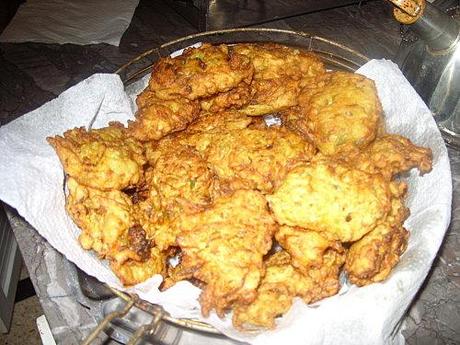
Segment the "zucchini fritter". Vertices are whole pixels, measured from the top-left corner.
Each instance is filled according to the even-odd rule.
[[[135,139],[128,136],[122,124],[118,123],[111,123],[108,127],[86,131],[83,127],[66,131],[63,136],[50,137],[46,139],[55,149],[66,173],[82,185],[102,190],[121,189],[135,186],[142,178],[142,167],[145,163],[142,145]]]
[[[342,72],[328,72],[316,78],[314,82],[303,89],[298,99],[299,107],[285,112],[283,117],[287,126],[296,129],[308,138],[319,148],[320,152],[326,155],[345,154],[364,148],[376,138],[382,118],[382,109],[373,80],[357,74]]]
[[[235,51],[250,58],[254,66],[254,76],[251,86],[251,90],[252,98],[249,104],[240,110],[244,114],[254,116],[277,112],[288,108],[297,105],[298,101],[298,96],[301,88],[308,84],[317,76],[326,72],[322,61],[313,54],[296,49],[274,44],[240,44],[235,46]]]
[[[384,219],[390,211],[391,205],[391,197],[390,184],[380,175],[371,175],[341,163],[329,160],[320,159],[310,163],[301,165],[291,170],[274,194],[267,196],[268,201],[276,220],[281,224],[297,226],[316,231],[327,232],[342,242],[356,241],[374,228],[379,220]]]
[[[254,301],[250,303],[240,303],[235,306],[232,320],[235,327],[243,330],[256,327],[271,328],[275,328],[275,319],[288,311],[292,305],[294,297],[301,297],[307,303],[311,303],[333,295],[338,292],[340,287],[339,280],[339,273],[344,261],[344,255],[333,251],[327,251],[322,258],[324,265],[316,267],[304,268],[303,272],[295,268],[291,263],[291,256],[285,251],[280,251],[271,256],[266,262],[266,273],[257,291],[257,295]]]
[[[159,99],[152,91],[146,90],[137,98],[138,110],[135,115],[136,117],[135,121],[129,121],[128,127],[128,131],[132,136],[141,141],[158,140],[170,133],[179,131],[185,129],[187,125],[198,117],[200,108],[198,101],[191,101],[184,98],[165,100]]]
[[[183,54],[177,57],[173,58],[168,57],[160,59],[154,66],[149,84],[149,89],[155,93],[157,97],[165,100],[170,99],[176,99],[184,97],[190,100],[209,97],[221,92],[226,92],[237,86],[242,82],[250,83],[252,77],[254,68],[249,58],[235,51],[232,46],[223,45],[215,46],[208,44],[204,44],[200,47],[186,49]]]
[[[421,174],[431,171],[432,165],[432,154],[431,149],[417,146],[408,139],[399,135],[392,135],[388,134],[378,138],[365,149],[361,151],[355,156],[344,158],[351,164],[355,165],[359,169],[371,173],[379,173],[390,179],[394,178],[397,174],[406,172],[413,168],[418,168]]]
[[[289,168],[302,161],[309,161],[315,153],[315,148],[310,144],[294,133],[282,128],[251,129],[245,128],[222,132],[205,132],[192,136],[186,143],[195,147],[213,168],[219,179],[223,193],[239,189],[254,189],[269,194],[283,179]]]
[[[177,241],[182,250],[182,258],[181,265],[183,269],[192,272],[193,277],[198,279],[207,284],[200,297],[203,315],[208,316],[211,310],[215,309],[218,315],[222,317],[227,309],[235,302],[248,303],[255,299],[257,288],[264,274],[263,256],[271,249],[273,234],[276,228],[275,223],[268,210],[265,198],[259,192],[239,190],[230,196],[217,199],[211,208],[194,215],[186,215],[180,219],[180,227],[181,231]]]
[[[392,189],[393,196],[391,206],[391,211],[384,221],[379,224],[370,232],[361,239],[351,245],[347,255],[345,269],[351,282],[359,286],[366,285],[386,279],[395,265],[399,262],[400,257],[407,247],[409,233],[402,225],[409,215],[409,211],[404,204],[404,200],[407,190],[407,185],[404,183],[395,184]]]

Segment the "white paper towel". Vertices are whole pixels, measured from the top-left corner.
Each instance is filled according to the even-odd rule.
[[[432,172],[420,178],[415,170],[409,176],[409,196],[407,202],[412,214],[405,224],[411,232],[409,247],[387,281],[360,288],[345,285],[338,294],[307,307],[299,298],[288,313],[280,319],[275,330],[254,334],[244,334],[232,329],[230,318],[222,321],[213,313],[206,321],[231,337],[254,344],[278,344],[282,342],[292,344],[402,344],[404,340],[397,327],[407,307],[426,276],[439,247],[450,220],[452,188],[449,161],[444,143],[429,110],[397,68],[391,61],[373,60],[362,67],[359,72],[375,80],[384,111],[388,132],[404,134],[417,144],[430,147],[434,155],[434,166]],[[105,126],[109,120],[125,121],[133,117],[134,108],[117,75],[99,74],[91,77],[68,90],[51,102],[7,125],[0,128],[0,155],[2,159],[0,175],[0,198],[15,208],[53,246],[87,273],[117,288],[121,288],[120,283],[105,263],[92,254],[81,249],[77,241],[79,231],[64,211],[63,175],[62,168],[54,151],[45,141],[45,137],[61,134],[67,129],[79,126],[87,126],[98,112],[94,127]],[[162,280],[158,275],[131,289],[150,302],[160,304],[175,317],[191,317],[201,319],[199,304],[197,300],[200,290],[187,282],[180,282],[162,294],[156,289]],[[127,88],[131,93],[140,91],[147,80]]]
[[[61,44],[70,43],[84,45],[89,44],[106,43],[118,46],[122,36],[129,25],[139,0],[29,0],[20,6],[16,14],[0,36],[0,42],[32,42],[55,43]]]

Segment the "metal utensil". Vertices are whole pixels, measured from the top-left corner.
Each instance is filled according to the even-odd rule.
[[[431,110],[441,132],[447,143],[460,150],[460,26],[458,20],[458,1],[452,1],[453,6],[449,10],[455,13],[451,16],[426,0],[388,0],[395,5],[394,14],[395,18],[403,24],[409,24],[411,31],[417,35],[420,39],[414,42],[403,41],[396,60],[402,71]]]

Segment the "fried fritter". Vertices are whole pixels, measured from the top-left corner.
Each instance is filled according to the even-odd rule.
[[[128,131],[132,136],[141,141],[157,140],[170,133],[182,130],[190,123],[198,117],[200,109],[198,101],[192,101],[182,98],[167,100],[162,100],[155,96],[153,92],[146,90],[137,98],[138,110],[135,115],[136,117],[135,121],[129,121],[128,126]]]
[[[379,173],[390,179],[400,173],[408,171],[413,168],[418,168],[422,174],[430,172],[432,168],[432,154],[431,149],[417,146],[408,139],[399,135],[389,135],[389,134],[378,138],[373,142],[364,150],[360,152],[355,156],[347,159],[359,169],[371,173]]]
[[[301,272],[307,272],[312,268],[318,268],[324,265],[324,254],[328,251],[335,251],[337,255],[341,255],[344,257],[345,250],[344,249],[339,241],[327,239],[325,235],[318,232],[296,227],[284,226],[280,226],[275,235],[276,239],[283,248],[291,255],[292,261],[292,265]]]
[[[233,130],[243,129],[249,126],[252,122],[252,118],[238,112],[234,111],[222,111],[224,112],[214,113],[205,112],[200,114],[200,118],[188,126],[185,132],[188,135],[208,133],[225,132]],[[192,144],[194,142],[189,140]]]
[[[339,162],[324,159],[297,166],[290,172],[273,195],[268,195],[267,199],[277,221],[281,224],[301,227],[330,234],[342,242],[355,241],[359,239],[374,228],[379,220],[384,219],[390,211],[391,205],[391,195],[390,184],[380,175],[368,174]]]
[[[392,210],[386,219],[374,229],[358,241],[352,244],[348,252],[345,265],[345,269],[351,282],[359,286],[363,286],[386,279],[395,265],[399,262],[399,258],[406,249],[409,233],[403,226],[404,221],[409,215],[409,211],[404,205],[404,198],[407,191],[407,187],[405,183],[400,183],[393,188]]]
[[[305,290],[304,277],[291,266],[289,254],[283,251],[274,254],[266,263],[266,271],[261,283],[257,290],[257,295],[254,301],[250,303],[242,303],[236,304],[233,310],[233,316],[232,320],[235,327],[243,330],[247,328],[254,327],[275,328],[275,318],[281,316],[289,310],[293,302],[293,298],[299,293],[299,290]]]
[[[302,87],[310,83],[312,79],[318,75],[325,73],[323,62],[311,53],[275,44],[240,44],[235,46],[235,51],[249,57],[254,65],[255,72],[251,87],[252,101],[240,111],[244,114],[254,116],[277,112],[296,105],[297,103],[297,98]]]
[[[249,116],[256,116],[279,112],[293,106],[297,105],[300,91],[300,80],[296,80],[288,77],[284,78],[280,78],[261,80],[255,79],[251,85],[251,101],[239,111],[242,113]]]
[[[136,185],[140,180],[143,172],[142,168],[145,162],[142,145],[136,140],[127,136],[126,130],[121,123],[111,123],[108,127],[86,131],[83,127],[66,131],[63,136],[48,137],[47,140],[55,149],[66,173],[73,178],[80,184],[102,190],[121,189]]]
[[[187,144],[194,145],[197,149],[213,168],[219,178],[223,194],[239,189],[255,189],[268,194],[284,177],[289,168],[301,161],[309,161],[315,153],[314,147],[299,136],[283,128],[249,129],[244,129],[221,132],[206,133],[193,136]]]
[[[66,208],[73,220],[82,231],[79,237],[79,241],[82,247],[87,250],[93,250],[102,257],[110,256],[115,254],[123,244],[122,238],[126,236],[129,228],[134,225],[134,219],[132,213],[132,204],[130,198],[120,191],[102,191],[81,185],[73,178],[67,179],[67,186],[69,193],[66,202]]]
[[[289,110],[283,114],[283,119],[287,126],[297,130],[314,142],[321,152],[326,155],[345,154],[364,148],[375,139],[381,122],[382,109],[373,80],[357,74],[342,72],[329,72],[316,78],[315,82],[303,89],[298,99],[299,108]]]
[[[142,282],[157,274],[165,275],[166,261],[167,258],[165,254],[161,252],[158,248],[152,247],[149,252],[146,260],[144,261],[128,260],[123,262],[111,261],[111,268],[124,285],[127,286],[134,285]]]
[[[310,83],[312,79],[321,74],[325,73],[325,68],[323,63],[317,56],[312,53],[293,48],[271,43],[256,43],[254,44],[239,44],[234,46],[234,51],[250,58],[254,66],[254,79],[263,80],[268,80],[283,77],[288,77],[301,81],[300,88]]]
[[[67,182],[69,193],[66,207],[72,218],[82,231],[79,237],[79,241],[82,247],[87,250],[93,250],[100,256],[109,260],[112,269],[124,285],[133,285],[141,282],[156,274],[164,274],[165,264],[165,257],[158,248],[153,247],[151,240],[147,238],[146,233],[139,225],[135,225],[135,219],[132,202],[128,196],[122,192],[114,190],[110,191],[103,191],[79,185],[73,178],[69,178]]]
[[[203,210],[211,203],[214,192],[215,176],[207,164],[193,148],[178,144],[168,138],[159,143],[154,151],[149,154],[149,161],[152,167],[146,173],[145,179],[148,186],[148,192],[146,200],[142,201],[135,207],[141,223],[149,232],[155,241],[155,245],[164,250],[176,244],[177,228],[175,224],[177,217],[186,214],[192,214]]]
[[[317,268],[310,268],[302,273],[291,264],[291,259],[288,253],[284,251],[281,251],[276,253],[267,260],[266,265],[266,273],[257,291],[257,297],[252,303],[239,303],[234,308],[232,321],[234,326],[242,330],[253,327],[275,328],[275,318],[281,316],[288,311],[292,304],[293,298],[297,296],[302,298],[307,303],[311,303],[337,293],[340,287],[339,280],[339,271],[344,261],[344,255],[339,255],[334,251],[329,251],[324,254],[323,259],[325,265]]]
[[[348,275],[348,279],[353,283],[359,286],[363,286],[386,279],[395,265],[399,262],[399,258],[406,249],[409,233],[402,225],[396,226],[391,226],[387,224],[380,224],[373,230],[351,246],[347,258],[345,268]]]
[[[242,82],[234,88],[226,92],[219,93],[215,95],[202,100],[201,103],[201,108],[205,111],[216,113],[230,109],[238,109],[249,103],[251,99],[251,92],[249,84]]]
[[[207,284],[200,297],[203,315],[208,316],[211,310],[215,309],[218,315],[222,317],[226,309],[236,302],[247,303],[253,301],[256,296],[256,290],[264,273],[263,256],[268,252],[272,245],[272,237],[276,228],[275,223],[267,208],[266,201],[263,195],[254,191],[236,191],[233,195],[217,199],[212,207],[200,213],[181,217],[180,226],[181,232],[177,241],[182,250],[182,258],[181,265],[183,269],[193,272],[193,276]]]
[[[193,274],[197,269],[194,267],[183,267],[180,263],[174,267],[170,266],[168,267],[166,276],[161,286],[161,291],[165,291],[174,285],[178,282],[183,280],[187,280],[192,281]],[[195,282],[199,282],[200,288],[204,289],[206,286],[206,284],[195,279]]]
[[[225,45],[213,46],[209,44],[204,44],[200,47],[186,49],[182,55],[174,58],[167,57],[160,60],[154,65],[151,78],[149,82],[149,89],[154,92],[158,98],[165,99],[178,99],[184,97],[190,100],[209,97],[221,92],[226,92],[236,87],[242,82],[248,83],[251,81],[253,73],[253,66],[249,58],[234,51],[233,47]]]

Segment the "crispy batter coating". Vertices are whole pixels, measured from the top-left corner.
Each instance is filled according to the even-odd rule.
[[[166,261],[166,255],[157,248],[152,247],[148,254],[148,258],[144,261],[129,260],[122,262],[112,261],[110,267],[125,286],[135,285],[144,281],[157,274],[165,275]]]
[[[242,303],[236,304],[233,310],[233,316],[232,320],[235,327],[242,330],[253,327],[275,328],[275,318],[284,314],[289,310],[293,302],[293,298],[302,290],[308,289],[308,283],[306,284],[304,277],[290,265],[290,257],[286,252],[282,251],[274,254],[266,263],[266,272],[260,285],[257,290],[257,295],[254,301],[250,303]]]
[[[303,81],[299,86],[303,87],[309,83],[312,79],[321,74],[325,73],[325,67],[321,60],[314,54],[298,49],[271,43],[257,43],[253,44],[239,44],[234,47],[235,52],[246,56],[250,58],[254,66],[254,79],[265,80],[274,79],[282,77],[288,77]]]
[[[399,262],[399,258],[406,249],[409,233],[402,225],[396,226],[391,226],[387,224],[380,224],[373,230],[351,246],[347,258],[345,268],[348,274],[348,279],[353,283],[359,286],[363,286],[386,279],[395,265]]]
[[[297,105],[300,91],[300,80],[293,79],[288,77],[280,78],[258,80],[256,78],[251,85],[251,101],[239,111],[242,113],[251,116],[256,116],[279,112],[293,106]]]
[[[400,257],[407,247],[409,233],[403,226],[404,221],[409,215],[409,211],[404,205],[404,200],[407,190],[407,186],[404,182],[399,184],[395,184],[393,190],[392,208],[390,213],[386,219],[374,229],[358,241],[352,244],[348,252],[345,265],[345,269],[351,282],[359,286],[363,286],[386,279],[395,265],[399,262]]]
[[[202,135],[204,132],[209,133],[221,132],[225,132],[233,130],[243,129],[249,126],[253,120],[252,118],[238,112],[234,111],[222,111],[224,112],[214,113],[205,112],[201,114],[199,119],[189,125],[185,132],[189,135],[197,134]]]
[[[182,130],[190,123],[198,117],[200,109],[198,101],[192,101],[182,98],[167,100],[162,100],[155,96],[155,93],[146,90],[141,93],[137,99],[138,108],[135,121],[129,121],[128,126],[128,131],[132,136],[141,141],[157,140],[170,133]]]
[[[327,238],[327,233],[324,234],[314,231],[307,230],[302,228],[286,226],[280,226],[280,227],[274,236],[279,243],[291,256],[293,266],[300,271],[308,273],[311,268],[318,268],[324,265],[324,254],[328,251],[335,251],[337,255],[341,255],[344,257],[345,250],[344,249],[339,241],[333,240]]]
[[[413,168],[418,168],[422,174],[430,172],[432,168],[432,154],[431,149],[417,146],[408,139],[399,135],[389,135],[389,134],[378,138],[365,149],[356,156],[348,159],[350,163],[355,165],[357,168],[370,173],[379,173],[390,179],[400,173],[406,172]]]
[[[364,148],[375,139],[381,122],[382,109],[373,80],[357,74],[342,72],[331,72],[319,76],[312,85],[305,87],[298,98],[299,107],[284,113],[283,117],[287,126],[298,130],[315,143],[321,152],[326,155],[345,154]]]
[[[87,250],[93,250],[102,257],[110,256],[112,252],[116,252],[122,239],[129,229],[134,223],[134,219],[132,213],[132,203],[128,196],[119,191],[102,191],[81,185],[73,178],[67,179],[67,187],[69,192],[66,202],[66,208],[73,220],[82,231],[79,237],[79,241],[82,247]]]
[[[182,250],[182,255],[181,267],[193,273],[193,277],[199,279],[207,284],[200,297],[203,315],[207,316],[214,308],[219,316],[223,316],[226,309],[236,302],[248,303],[254,300],[259,283],[264,274],[263,257],[269,250],[272,244],[272,237],[276,227],[273,219],[268,210],[265,199],[262,194],[254,191],[236,191],[233,195],[218,199],[211,208],[195,215],[187,215],[181,218],[181,232],[178,238],[178,243]]]
[[[240,303],[235,306],[232,320],[235,327],[243,330],[254,327],[275,328],[275,319],[288,311],[292,304],[293,298],[297,296],[302,298],[307,303],[311,303],[337,293],[340,287],[339,280],[339,271],[344,261],[344,255],[339,255],[334,251],[327,251],[322,258],[326,265],[316,268],[310,268],[302,273],[291,264],[291,256],[285,251],[281,251],[276,253],[267,260],[266,265],[266,273],[257,291],[257,297],[252,303]]]
[[[180,281],[185,280],[193,281],[195,284],[193,285],[200,285],[200,288],[204,289],[206,286],[206,284],[196,279],[192,278],[193,274],[197,269],[194,267],[184,267],[179,263],[176,267],[168,266],[167,273],[163,282],[161,286],[161,291],[165,291]],[[198,284],[195,283],[198,282]]]
[[[341,163],[329,160],[317,160],[309,164],[300,165],[292,170],[273,195],[268,195],[267,199],[277,221],[281,224],[293,226],[298,226],[316,231],[326,232],[343,242],[356,241],[375,227],[378,221],[387,216],[391,207],[391,197],[390,184],[380,175],[371,175]]]
[[[136,140],[127,136],[125,127],[119,123],[111,123],[108,127],[86,131],[83,127],[66,131],[63,136],[48,137],[47,140],[55,149],[66,173],[82,185],[102,190],[121,189],[136,185],[140,181],[142,174],[142,167],[145,162],[142,145]]]
[[[135,219],[132,202],[127,195],[119,191],[102,191],[80,185],[73,178],[69,178],[67,184],[69,192],[66,207],[72,218],[82,231],[79,237],[79,241],[82,247],[87,250],[93,250],[100,256],[109,260],[112,269],[124,285],[133,285],[141,282],[156,274],[165,272],[165,255],[160,252],[158,248],[154,248],[145,231],[139,225],[135,225]]]
[[[288,169],[300,161],[309,161],[315,153],[314,147],[299,136],[283,128],[245,129],[220,132],[204,133],[204,135],[194,135],[188,143],[196,147],[214,169],[220,181],[220,185],[223,193],[239,189],[256,189],[268,194],[284,177]]]
[[[154,65],[151,78],[149,82],[149,89],[155,93],[160,99],[176,99],[184,97],[190,100],[209,97],[220,92],[226,92],[237,86],[242,82],[250,83],[253,73],[253,66],[249,58],[234,51],[233,47],[225,45],[213,46],[209,44],[203,44],[200,48],[187,48],[183,54],[175,58],[166,57],[160,60]]]
[[[193,148],[176,144],[172,140],[164,139],[150,155],[149,161],[152,166],[146,173],[146,183],[148,187],[147,198],[135,206],[140,221],[144,228],[148,230],[154,240],[156,246],[163,250],[175,245],[178,232],[175,222],[178,217],[185,214],[192,214],[203,210],[211,203],[214,192],[215,177],[208,165]]]
[[[248,56],[254,65],[255,72],[251,87],[252,99],[250,103],[240,111],[244,114],[254,116],[277,112],[296,105],[297,103],[297,98],[302,87],[310,83],[313,78],[324,73],[325,69],[323,63],[317,57],[310,53],[295,49],[275,44],[241,44],[234,47],[236,52]]]
[[[251,99],[251,90],[249,84],[244,82],[242,82],[234,88],[226,92],[219,93],[215,95],[202,100],[201,105],[202,110],[207,111],[214,113],[224,111],[230,109],[238,109],[248,104]]]

